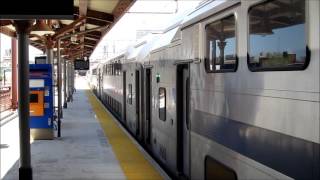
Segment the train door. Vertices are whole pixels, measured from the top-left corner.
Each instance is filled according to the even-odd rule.
[[[127,104],[126,99],[127,95],[126,90],[127,86],[126,85],[126,71],[123,71],[123,114],[122,119],[123,117],[123,122],[126,123],[126,108]]]
[[[145,82],[145,118],[145,141],[148,146],[151,142],[151,90],[152,92],[151,84],[152,86],[151,69],[149,68],[146,69]]]
[[[177,98],[177,167],[180,175],[186,177],[186,178],[190,177],[190,139],[189,116],[189,65],[184,64],[177,66]]]
[[[135,74],[135,82],[136,82],[135,86],[135,90],[136,98],[135,97],[136,103],[136,124],[135,122],[136,126],[136,135],[140,136],[140,72],[137,70]]]
[[[100,69],[99,68],[95,69],[97,70],[97,74],[96,75],[97,79],[97,83],[95,88],[96,94],[101,100],[100,88],[100,84],[101,86],[100,81]]]
[[[102,94],[103,96],[102,92],[104,91],[102,91],[103,87],[102,86],[103,82],[102,84],[103,76],[103,71],[102,73],[101,69],[99,69],[98,78],[98,90],[99,92],[98,93],[101,100],[102,98]]]

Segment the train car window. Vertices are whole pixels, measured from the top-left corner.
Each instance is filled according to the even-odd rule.
[[[121,65],[118,61],[116,64],[115,62],[115,75],[118,76],[120,75],[121,71]]]
[[[113,76],[113,64],[110,64],[110,69],[111,67],[110,71],[111,69],[110,75]]]
[[[117,74],[117,68],[116,63],[113,63],[114,75],[115,77]]]
[[[306,44],[306,27],[305,23],[306,15],[306,0],[271,0],[253,6],[248,10],[249,18],[249,50],[247,60],[249,69],[252,71],[266,71],[289,70],[303,70],[308,66],[310,58],[310,51]]]
[[[118,74],[120,77],[122,69],[122,65],[119,61],[118,66]]]
[[[163,121],[167,120],[166,119],[166,89],[162,87],[160,87],[159,90],[159,119]]]
[[[92,75],[97,75],[97,69],[93,69],[92,71]]]
[[[237,180],[237,176],[235,172],[235,171],[219,162],[208,156],[206,156],[205,161],[205,179],[208,180]]]
[[[128,100],[129,104],[132,104],[132,84],[129,84],[128,87],[128,92],[129,92],[128,96]]]
[[[206,49],[205,68],[207,72],[235,72],[237,68],[238,61],[236,53],[236,47],[235,24],[235,19],[234,15],[229,16],[209,24],[205,26],[206,36]]]

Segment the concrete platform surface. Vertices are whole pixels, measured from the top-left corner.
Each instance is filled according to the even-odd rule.
[[[64,110],[64,117],[62,120],[62,137],[51,140],[39,140],[32,142],[31,146],[33,175],[35,180],[79,180],[88,179],[92,180],[109,179],[126,179],[126,178],[122,170],[108,141],[105,136],[85,94],[85,90],[78,90],[75,94],[73,103],[68,104],[68,108]],[[18,180],[18,174],[19,162],[17,161],[3,178],[5,180]]]

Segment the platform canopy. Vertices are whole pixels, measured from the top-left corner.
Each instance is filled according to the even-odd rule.
[[[30,44],[35,47],[43,51],[45,51],[48,47],[56,50],[57,44],[57,40],[60,39],[61,45],[61,55],[67,59],[72,60],[79,58],[89,57],[101,39],[106,34],[128,9],[134,4],[135,0],[74,0],[74,10],[73,12],[74,16],[73,20],[38,20],[34,22],[40,24],[46,23],[53,31],[51,35],[41,35],[31,32],[30,37]],[[0,33],[2,33],[12,37],[16,37],[15,29],[12,20],[0,20]]]

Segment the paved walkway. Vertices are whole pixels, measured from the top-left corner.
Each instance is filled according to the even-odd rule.
[[[88,179],[92,180],[109,179],[126,179],[126,178],[116,158],[112,149],[101,128],[91,107],[84,90],[79,90],[75,93],[73,103],[68,104],[68,108],[64,110],[64,117],[62,120],[62,138],[53,140],[42,140],[34,141],[31,145],[33,176],[35,180],[77,180]],[[16,162],[6,175],[4,175],[4,180],[18,180],[18,171],[19,163],[17,160]],[[7,135],[4,139],[16,141],[16,135],[14,139]],[[12,124],[16,127],[16,124]]]
[[[5,113],[1,113],[0,118],[0,179],[4,178],[3,177],[15,163],[19,158],[19,125],[18,121],[17,112],[10,112],[9,111]],[[9,114],[14,113],[11,115]]]
[[[90,91],[87,91],[88,97],[93,109],[96,114],[104,131],[110,142],[118,160],[119,160],[120,165],[124,172],[128,180],[159,180],[163,179],[162,175],[167,178],[159,168],[155,169],[155,163],[150,163],[146,158],[146,154],[141,152],[141,150],[128,136],[122,129],[117,121],[115,121],[111,115],[106,111],[104,107],[95,97]]]

